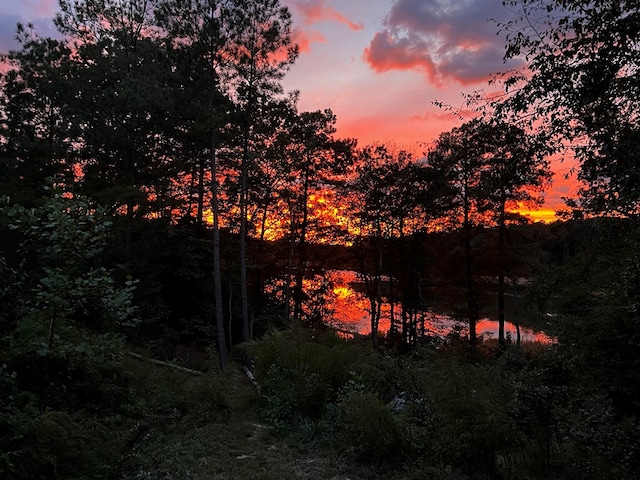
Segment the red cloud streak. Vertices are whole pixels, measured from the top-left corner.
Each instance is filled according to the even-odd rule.
[[[308,25],[322,21],[335,21],[346,25],[351,29],[355,31],[364,29],[363,23],[354,23],[332,7],[326,5],[326,0],[308,0],[306,1],[299,1],[295,3],[297,10],[302,14],[304,22]]]

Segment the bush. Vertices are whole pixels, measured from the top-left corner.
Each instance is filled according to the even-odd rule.
[[[94,417],[81,413],[50,411],[42,413],[26,408],[5,417],[3,422],[2,453],[0,457],[0,477],[9,480],[63,478],[104,479],[117,463],[122,447],[120,437],[114,434],[111,423],[118,418],[105,415]]]
[[[433,459],[446,465],[454,465],[464,472],[477,474],[481,472],[489,476],[495,475],[517,446],[517,434],[514,422],[510,416],[508,387],[502,383],[498,369],[492,366],[458,362],[454,359],[443,358],[434,362],[428,372],[428,382],[429,394],[435,408],[436,418],[434,423],[437,449]]]
[[[397,422],[387,405],[375,394],[371,392],[350,392],[337,404],[337,429],[338,441],[347,451],[351,451],[360,459],[375,463],[402,458],[403,442],[401,431]]]
[[[351,377],[351,372],[358,371],[368,378],[380,374],[375,365],[377,361],[375,354],[366,349],[360,349],[330,334],[318,334],[308,331],[274,333],[268,335],[250,348],[256,362],[256,376],[261,386],[264,402],[263,412],[267,418],[279,426],[284,426],[305,418],[318,420],[326,410],[328,404],[334,402],[338,397],[338,393]]]

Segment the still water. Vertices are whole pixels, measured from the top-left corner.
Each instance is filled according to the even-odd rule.
[[[329,318],[330,325],[343,331],[357,333],[365,335],[370,333],[370,324],[369,303],[367,299],[358,287],[360,281],[356,272],[345,270],[329,270],[322,276],[310,281],[306,285],[310,290],[321,282],[330,287],[323,289],[323,294],[327,307],[326,313],[323,318]],[[444,337],[455,329],[463,336],[468,334],[468,328],[466,322],[458,320],[445,313],[427,309],[424,313],[425,335]],[[476,333],[486,339],[498,337],[498,321],[488,318],[483,318],[478,321]],[[520,326],[520,334],[522,342],[535,342],[548,343],[553,340],[543,332]],[[379,332],[384,333],[388,331],[390,326],[391,305],[387,301],[381,305],[381,317],[379,325]],[[505,334],[515,340],[517,335],[516,326],[510,322],[505,322]],[[399,316],[400,306],[397,302],[394,306],[394,313],[397,322]]]

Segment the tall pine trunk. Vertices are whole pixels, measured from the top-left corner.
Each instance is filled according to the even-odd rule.
[[[246,243],[247,239],[248,185],[247,187],[248,173],[249,151],[250,119],[250,112],[253,107],[253,93],[251,85],[250,91],[245,113],[243,132],[243,140],[241,164],[240,193],[240,266],[241,307],[242,321],[242,329],[243,341],[250,341],[250,332],[248,306],[247,273],[246,259],[247,253]]]
[[[291,319],[291,284],[293,276],[293,264],[295,249],[295,233],[297,228],[295,218],[292,213],[290,227],[290,236],[288,244],[288,248],[287,267],[285,285],[285,318],[288,323]],[[293,212],[294,210],[291,200],[289,203],[289,211]]]
[[[200,160],[198,166],[198,175],[197,198],[197,225],[204,225],[204,208],[205,186],[205,160]]]
[[[228,358],[224,325],[224,315],[223,310],[220,250],[219,208],[218,195],[217,168],[215,129],[212,126],[211,139],[210,161],[211,177],[211,191],[212,197],[211,201],[213,220],[213,258],[214,293],[216,326],[219,360],[221,369],[224,369],[228,362]]]

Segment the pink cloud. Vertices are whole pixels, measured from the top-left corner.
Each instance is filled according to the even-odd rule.
[[[299,48],[299,53],[306,53],[311,51],[311,43],[327,43],[327,40],[324,35],[320,32],[314,31],[310,32],[306,32],[298,28],[294,28],[292,33],[293,42],[297,44]]]
[[[375,35],[365,53],[364,58],[373,70],[380,73],[389,70],[423,70],[431,83],[439,86],[449,79],[463,85],[483,83],[493,74],[504,69],[503,59],[504,41],[497,33],[497,25],[489,19],[505,19],[508,13],[499,0],[470,0],[463,2],[436,0],[396,0],[384,20],[385,29]]]
[[[36,15],[41,17],[50,18],[54,15],[57,10],[58,4],[58,0],[27,0],[26,5],[27,9],[32,10]]]
[[[363,57],[375,72],[380,73],[392,70],[402,70],[419,69],[425,71],[431,82],[439,86],[437,66],[433,61],[430,55],[426,44],[421,38],[414,36],[411,38],[398,38],[388,31],[384,31],[376,33],[368,48],[365,49]]]
[[[307,25],[323,21],[333,21],[347,25],[351,29],[355,31],[364,29],[363,23],[354,23],[332,7],[327,5],[326,4],[326,0],[296,0],[293,4],[298,12],[299,11],[303,18],[304,23]]]

